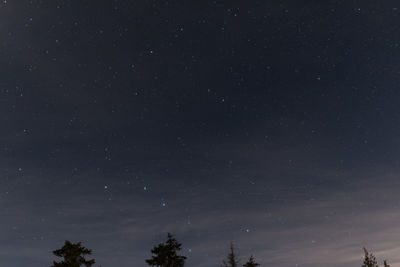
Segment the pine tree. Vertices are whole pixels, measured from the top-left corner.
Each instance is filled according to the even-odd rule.
[[[384,267],[390,267],[390,265],[386,262],[388,261],[384,260]]]
[[[362,267],[379,267],[377,263],[376,258],[373,254],[368,252],[366,248],[363,248],[365,254],[363,263]]]
[[[260,264],[255,262],[253,255],[251,255],[249,259],[243,266],[244,267],[256,267],[260,265]]]
[[[226,260],[224,260],[221,266],[222,267],[237,267],[239,263],[239,260],[238,260],[234,251],[234,246],[232,241],[230,244],[230,253],[228,255]]]
[[[162,243],[152,249],[151,253],[156,255],[150,259],[146,259],[146,263],[151,266],[170,267],[183,267],[186,259],[186,257],[184,256],[177,255],[177,252],[181,250],[182,244],[177,241],[169,232],[168,237],[166,243]]]
[[[90,260],[85,260],[85,255],[91,255],[92,251],[82,246],[81,247],[81,242],[76,243],[74,244],[69,241],[65,241],[65,242],[64,246],[60,249],[53,251],[53,254],[59,257],[63,257],[63,261],[59,262],[53,262],[53,266],[51,267],[77,267],[84,266],[88,267],[92,266],[95,262],[95,260],[94,259]]]

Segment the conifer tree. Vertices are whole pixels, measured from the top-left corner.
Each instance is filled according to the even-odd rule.
[[[379,267],[377,263],[376,257],[371,253],[369,253],[365,247],[363,249],[365,254],[363,263],[362,267]]]
[[[230,244],[230,253],[228,255],[226,260],[224,260],[221,266],[222,267],[238,267],[239,261],[234,251],[234,246],[232,241]]]
[[[152,249],[151,253],[155,255],[150,259],[146,259],[146,263],[151,266],[170,267],[183,267],[187,257],[178,255],[177,252],[181,250],[182,244],[177,241],[169,232],[168,237],[166,243],[162,243]]]
[[[256,267],[260,265],[260,264],[255,262],[253,255],[251,255],[249,259],[243,266],[244,267]]]
[[[53,267],[81,267],[79,266],[91,267],[95,263],[94,259],[90,260],[86,260],[84,255],[91,255],[92,251],[82,246],[80,242],[74,244],[69,241],[65,241],[64,246],[60,249],[53,251],[53,254],[59,257],[63,257],[63,261],[59,262],[53,262]]]

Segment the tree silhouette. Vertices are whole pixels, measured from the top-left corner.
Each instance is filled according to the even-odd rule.
[[[81,242],[76,243],[74,244],[69,241],[65,241],[65,242],[64,246],[60,249],[53,251],[53,254],[59,257],[63,257],[63,261],[59,262],[53,262],[53,266],[51,267],[79,267],[83,265],[87,267],[91,266],[95,263],[95,259],[89,260],[85,260],[85,255],[91,255],[92,251],[82,246],[81,247]]]
[[[260,265],[260,264],[255,262],[253,255],[251,255],[249,259],[243,266],[244,267],[256,267]]]
[[[373,254],[368,252],[366,248],[364,247],[363,249],[365,254],[363,263],[362,267],[379,267],[377,263],[376,258]]]
[[[379,265],[377,263],[376,257],[371,253],[369,253],[365,247],[363,249],[365,254],[363,264],[361,267],[379,267]],[[383,267],[390,267],[390,266],[385,259],[383,263]]]
[[[177,241],[169,232],[168,237],[166,243],[162,243],[152,249],[150,253],[155,254],[151,259],[146,259],[146,263],[151,266],[170,267],[183,267],[186,259],[186,257],[184,256],[177,255],[177,252],[181,250],[182,244]]]
[[[230,244],[230,253],[228,255],[226,260],[223,260],[221,267],[237,267],[239,263],[239,260],[238,260],[234,251],[234,246],[232,241]]]

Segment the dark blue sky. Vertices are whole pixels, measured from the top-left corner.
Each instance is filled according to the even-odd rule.
[[[152,247],[165,239],[167,231],[173,233],[183,244],[188,266],[217,266],[226,255],[230,241],[234,241],[243,263],[252,253],[263,266],[275,264],[282,266],[337,266],[362,264],[363,245],[375,252],[380,260],[387,258],[392,267],[400,266],[399,194],[400,110],[400,7],[381,5],[374,1],[126,1],[43,1],[8,0],[0,4],[0,212],[0,266],[51,266],[51,251],[60,247],[65,240],[80,241],[93,250],[97,263],[103,266],[144,266]]]

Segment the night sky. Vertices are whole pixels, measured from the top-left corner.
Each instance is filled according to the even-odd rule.
[[[50,266],[54,258],[51,252],[61,247],[65,240],[82,241],[84,246],[93,249],[97,265],[117,267],[145,266],[152,247],[166,239],[169,231],[184,245],[182,253],[188,257],[187,266],[200,267],[219,266],[228,252],[229,242],[233,240],[242,263],[252,254],[264,266],[361,266],[364,246],[374,252],[380,262],[387,258],[392,267],[400,266],[400,72],[400,7],[383,5],[378,1],[250,1],[80,0],[7,0],[0,3],[0,265],[5,267]]]

